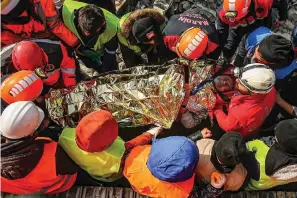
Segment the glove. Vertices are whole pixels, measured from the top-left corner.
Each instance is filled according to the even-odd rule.
[[[278,19],[276,19],[275,25],[275,29],[276,27],[277,29],[281,27],[286,21],[287,20],[281,21]]]
[[[224,174],[217,172],[213,172],[211,175],[211,184],[214,188],[221,189],[224,185],[226,181],[226,178]]]
[[[199,124],[200,123],[198,119],[195,119],[194,115],[190,112],[188,111],[182,115],[181,122],[185,128],[193,128]]]
[[[157,127],[159,126],[155,127],[147,131],[147,133],[149,133],[153,135],[154,136],[158,136],[158,134],[162,131],[162,127]]]
[[[91,49],[85,49],[81,52],[80,53],[81,55],[89,58],[98,65],[101,65],[102,64],[101,59],[101,57],[98,53]]]

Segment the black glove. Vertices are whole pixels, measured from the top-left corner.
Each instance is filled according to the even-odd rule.
[[[194,142],[199,141],[197,140],[203,139],[203,136],[200,130],[188,136],[187,138],[193,141]]]

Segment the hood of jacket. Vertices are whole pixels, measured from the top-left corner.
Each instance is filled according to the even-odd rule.
[[[121,33],[125,38],[129,38],[132,33],[132,28],[135,21],[139,19],[147,17],[151,17],[155,21],[156,25],[161,25],[165,23],[165,17],[158,11],[154,9],[145,9],[141,10],[137,10],[131,13],[128,17],[123,23],[121,29]]]

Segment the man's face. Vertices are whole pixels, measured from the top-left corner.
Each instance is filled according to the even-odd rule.
[[[252,59],[254,62],[258,63],[267,64],[265,65],[270,64],[263,58],[262,57],[262,56],[260,52],[259,51],[259,45],[255,50],[254,54],[252,58]]]
[[[242,94],[245,95],[249,95],[252,93],[244,86],[243,86],[239,79],[236,79],[235,88],[237,90]]]
[[[217,76],[214,80],[215,85],[216,89],[220,92],[224,92],[231,91],[233,89],[234,85],[234,83],[231,77],[227,75],[220,75],[222,76]]]

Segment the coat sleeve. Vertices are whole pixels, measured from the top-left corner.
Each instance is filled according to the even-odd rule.
[[[116,51],[118,47],[118,40],[117,36],[114,36],[113,38],[106,43],[104,45],[104,55],[102,63],[102,68],[104,72],[115,70],[119,69],[118,68],[117,66]]]
[[[57,145],[57,149],[55,154],[56,162],[56,174],[59,175],[71,175],[77,173],[78,169],[79,171],[79,166],[76,164],[74,162],[67,154],[60,145]]]
[[[279,13],[279,20],[282,21],[286,20],[288,17],[288,4],[287,0],[274,0],[273,5],[274,8],[278,8],[277,9]]]
[[[1,33],[1,47],[3,47],[9,45],[13,43],[16,43],[24,39],[21,38],[21,37],[16,34],[14,34],[14,33],[7,30],[3,30],[2,28]]]
[[[239,122],[237,118],[231,114],[226,115],[223,111],[222,109],[219,109],[214,111],[214,116],[215,114],[218,123],[221,128],[222,129],[227,132],[234,131],[235,129],[235,131],[240,128]]]
[[[62,75],[63,82],[65,87],[73,86],[77,84],[76,79],[76,63],[73,52],[70,50],[69,50],[61,43],[60,45],[62,50],[63,58],[60,67]]]
[[[46,22],[52,33],[54,34],[68,45],[72,47],[76,47],[79,43],[79,39],[68,29],[62,21],[57,10],[53,1],[51,0],[45,0],[45,3],[42,4],[42,7],[44,11],[44,14],[46,18]]]
[[[227,37],[228,39],[229,31],[229,26],[226,22],[222,20],[222,16],[220,15],[222,15],[221,11],[222,13],[222,8],[220,8],[217,13],[218,16],[217,17],[215,22],[215,26],[218,32],[219,36],[219,46],[223,47],[226,43]]]

